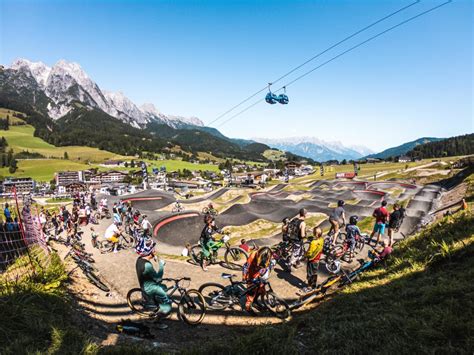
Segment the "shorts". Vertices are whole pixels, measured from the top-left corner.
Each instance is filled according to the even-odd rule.
[[[119,241],[119,240],[118,236],[114,234],[112,237],[108,238],[109,241],[113,243],[118,243]]]
[[[314,276],[316,276],[318,271],[319,265],[319,259],[318,261],[312,262],[308,261],[307,264],[307,270],[306,268],[307,274],[307,279],[309,279]]]
[[[376,223],[374,226],[373,232],[374,231],[376,233],[381,233],[379,234],[383,235],[385,231],[385,225],[386,227],[385,223]]]

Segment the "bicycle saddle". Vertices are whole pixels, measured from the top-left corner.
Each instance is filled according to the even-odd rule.
[[[222,273],[221,276],[221,277],[225,279],[229,279],[233,277],[237,277],[236,276],[235,274]]]

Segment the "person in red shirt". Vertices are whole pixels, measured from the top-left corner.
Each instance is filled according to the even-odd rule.
[[[382,201],[381,206],[375,209],[373,213],[373,217],[376,219],[374,227],[370,237],[372,241],[375,234],[377,234],[377,238],[375,246],[376,245],[378,245],[380,241],[380,236],[384,234],[386,223],[388,222],[389,216],[388,210],[386,208],[387,204],[386,200]]]
[[[242,239],[240,244],[239,247],[240,248],[244,250],[248,253],[250,251],[250,247],[247,243],[245,239]]]

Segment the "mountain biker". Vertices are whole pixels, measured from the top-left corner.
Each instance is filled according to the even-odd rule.
[[[143,215],[143,219],[141,225],[141,227],[143,231],[143,235],[146,236],[151,236],[151,232],[152,226],[147,217],[147,215]]]
[[[319,266],[319,262],[323,252],[324,240],[322,236],[322,230],[318,227],[313,228],[313,237],[309,237],[310,244],[307,251],[305,255],[307,259],[307,283],[309,288],[308,290],[317,288],[317,273]]]
[[[386,208],[387,204],[387,201],[383,200],[380,207],[376,208],[373,213],[373,217],[377,218],[376,219],[373,230],[370,236],[371,241],[375,234],[377,234],[377,238],[375,246],[376,245],[378,245],[380,240],[380,236],[384,234],[385,229],[385,225],[389,218],[389,214]]]
[[[121,232],[119,228],[120,222],[114,221],[106,230],[104,236],[106,240],[110,241],[113,245],[113,252],[117,254],[117,250],[119,243],[119,237],[121,234]]]
[[[262,281],[268,279],[271,271],[276,263],[274,259],[272,259],[272,252],[270,248],[264,247],[251,253],[243,267],[243,281],[247,282],[247,287],[250,287],[255,284],[260,285],[252,292],[247,292],[246,298],[245,309],[249,311],[254,300],[260,293],[264,291],[264,284]]]
[[[213,235],[216,233],[221,234],[224,232],[216,226],[214,217],[208,214],[204,215],[204,221],[205,225],[201,233],[199,243],[201,247],[204,258],[202,258],[202,263],[201,268],[202,266],[203,271],[207,271],[207,259],[209,258],[212,248],[216,244]]]
[[[350,216],[349,223],[345,228],[346,232],[346,241],[348,244],[350,252],[350,258],[353,258],[354,254],[355,247],[356,241],[356,236],[361,236],[361,232],[359,228],[360,227],[357,227],[358,220],[358,216]]]
[[[155,247],[156,243],[151,239],[145,240],[136,247],[136,251],[139,255],[136,261],[136,272],[140,287],[148,300],[151,301],[152,305],[157,305],[159,308],[158,313],[164,316],[168,315],[171,311],[171,301],[168,296],[166,286],[162,284],[165,262],[162,260],[159,261],[159,271],[156,272],[151,262],[152,260],[156,259],[155,254]]]
[[[329,217],[329,221],[331,225],[330,229],[328,233],[329,234],[333,233],[332,244],[334,245],[336,242],[337,237],[339,232],[339,228],[341,220],[342,220],[342,225],[345,225],[345,212],[344,207],[345,203],[343,200],[339,200],[336,207]]]
[[[290,236],[290,241],[294,244],[293,249],[293,253],[291,257],[289,268],[292,266],[299,268],[301,265],[300,261],[303,255],[303,240],[306,236],[306,226],[305,219],[308,211],[304,208],[300,209],[298,217],[297,217],[290,221],[288,228]]]
[[[398,231],[402,224],[405,213],[405,209],[402,207],[397,203],[395,203],[393,207],[394,211],[390,214],[388,228],[389,245],[391,246],[393,241],[393,236],[394,232],[398,232]]]

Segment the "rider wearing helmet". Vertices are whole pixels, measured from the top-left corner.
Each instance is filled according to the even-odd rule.
[[[261,287],[255,288],[254,292],[247,293],[246,298],[246,305],[245,303],[246,310],[250,310],[252,304],[254,300],[260,293],[264,291],[264,283],[261,282],[268,279],[271,270],[274,266],[276,262],[273,258],[273,254],[270,248],[264,247],[251,253],[243,267],[243,281],[247,281],[247,286],[249,287],[256,283]]]
[[[199,244],[201,245],[202,251],[204,258],[202,258],[202,264],[201,266],[204,271],[207,271],[207,258],[209,258],[211,252],[214,245],[215,245],[215,241],[213,235],[216,233],[223,234],[222,230],[217,227],[215,223],[215,218],[209,214],[204,215],[204,221],[205,225],[201,233]]]
[[[119,229],[120,223],[121,222],[113,220],[115,221],[106,229],[105,234],[104,236],[106,240],[110,241],[113,245],[113,252],[116,254],[119,243],[119,238],[121,234],[121,230]]]
[[[159,314],[166,315],[171,312],[171,301],[166,293],[167,289],[162,283],[165,262],[162,260],[159,261],[159,271],[156,273],[151,261],[155,259],[155,249],[156,243],[150,239],[143,239],[136,248],[136,251],[139,255],[136,262],[136,272],[140,287],[149,302],[151,306],[155,305],[159,306]]]
[[[358,216],[350,216],[349,223],[346,227],[346,242],[348,243],[350,251],[350,258],[354,257],[353,256],[356,242],[356,238],[357,236],[361,236],[361,232],[358,226],[357,225],[359,219]]]
[[[339,200],[337,204],[337,206],[329,217],[329,221],[331,225],[330,229],[328,233],[329,235],[333,234],[332,244],[334,245],[336,241],[337,237],[339,233],[340,223],[342,219],[342,225],[346,224],[345,223],[345,214],[344,207],[345,203],[343,200]]]

